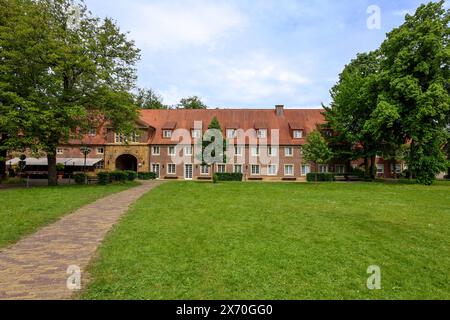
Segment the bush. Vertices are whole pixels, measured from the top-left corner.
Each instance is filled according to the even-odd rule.
[[[308,173],[307,176],[307,181],[310,182],[330,182],[335,181],[335,175],[331,173]],[[317,180],[316,178],[317,175]]]
[[[107,172],[100,172],[97,174],[98,182],[101,185],[105,185],[110,183],[111,181],[110,174]]]
[[[81,173],[74,173],[73,178],[74,176],[75,183],[81,185],[86,183],[86,179],[87,175],[85,173],[79,172]]]
[[[128,181],[132,181],[136,180],[138,176],[137,172],[133,171],[124,171],[127,175],[127,179]]]
[[[138,179],[141,180],[155,180],[157,178],[156,173],[152,172],[142,172],[138,173]]]
[[[111,180],[117,182],[124,182],[128,180],[128,176],[127,172],[121,171],[113,171],[115,172],[111,172],[110,175]]]
[[[213,182],[216,183],[220,181],[242,181],[243,175],[242,173],[215,173],[213,176]]]

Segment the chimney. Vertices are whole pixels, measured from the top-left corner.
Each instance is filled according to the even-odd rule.
[[[283,117],[284,115],[284,105],[276,105],[276,115],[279,117]]]

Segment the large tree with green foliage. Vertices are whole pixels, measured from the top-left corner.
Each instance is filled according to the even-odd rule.
[[[122,33],[114,21],[108,18],[102,20],[92,16],[83,3],[77,3],[72,0],[0,0],[0,62],[0,123],[7,121],[8,146],[12,148],[22,148],[29,147],[35,150],[41,150],[47,153],[49,168],[49,184],[56,184],[56,147],[88,127],[97,126],[100,122],[107,121],[117,129],[125,132],[133,130],[133,121],[138,116],[130,90],[135,86],[136,74],[135,65],[139,58],[139,52],[132,41],[127,40],[126,34]]]
[[[135,103],[139,109],[168,109],[168,106],[163,104],[163,100],[161,95],[157,94],[154,90],[150,89],[145,89],[140,88],[135,96],[134,95]]]
[[[365,166],[366,176],[373,176],[375,159],[379,148],[379,142],[370,131],[366,130],[366,122],[370,119],[372,114],[376,108],[377,103],[379,63],[379,54],[376,50],[375,52],[360,54],[345,67],[339,78],[339,82],[331,89],[332,103],[330,107],[325,107],[325,117],[328,122],[328,126],[334,131],[334,135],[328,138],[331,147],[339,159],[349,161],[355,159],[364,158],[365,162]],[[371,168],[369,168],[369,158],[371,161]]]
[[[194,96],[190,97],[181,99],[179,105],[178,103],[178,108],[183,109],[207,109],[207,105],[203,103],[199,97],[197,96]]]
[[[450,10],[444,10],[444,1],[419,6],[414,15],[407,15],[405,23],[389,33],[380,50],[383,58],[381,65],[382,72],[380,76],[382,85],[379,106],[388,117],[398,117],[401,122],[401,131],[404,138],[410,142],[410,152],[407,161],[409,169],[416,174],[419,182],[426,184],[430,184],[437,174],[447,169],[447,161],[443,150],[447,137],[447,116],[450,109],[450,49],[449,45],[450,37]]]

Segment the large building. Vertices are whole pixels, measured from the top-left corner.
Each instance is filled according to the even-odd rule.
[[[173,110],[141,110],[139,119],[136,123],[137,134],[127,137],[106,125],[92,129],[80,140],[72,140],[57,149],[58,163],[65,164],[66,171],[78,171],[85,165],[92,171],[134,170],[140,172],[156,172],[158,179],[174,179],[197,180],[210,179],[213,172],[242,172],[246,180],[291,180],[300,181],[305,180],[306,174],[313,171],[344,173],[345,163],[322,164],[317,168],[303,159],[302,150],[307,135],[325,122],[321,109],[286,109],[281,105],[271,109],[224,109],[190,110],[181,109]],[[227,141],[228,152],[226,163],[214,162],[214,167],[203,165],[196,153],[199,138],[202,137],[214,117],[216,117],[222,129],[222,135]],[[27,162],[28,171],[36,173],[45,172],[46,160],[29,158]],[[392,169],[379,158],[377,166],[379,176],[389,176]],[[81,150],[83,146],[89,147],[90,152],[85,160]],[[183,131],[191,141],[180,140],[180,135]],[[9,160],[9,165],[14,165],[19,159]],[[398,172],[403,168],[393,168]]]

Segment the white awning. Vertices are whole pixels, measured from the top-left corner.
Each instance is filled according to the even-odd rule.
[[[84,166],[84,158],[58,158],[57,161],[58,164],[63,164],[67,166],[76,166],[80,167]],[[48,166],[47,158],[26,158],[25,162],[27,166]],[[104,160],[100,158],[86,158],[86,166],[91,167]],[[7,165],[17,165],[21,158],[14,158],[6,162]]]

